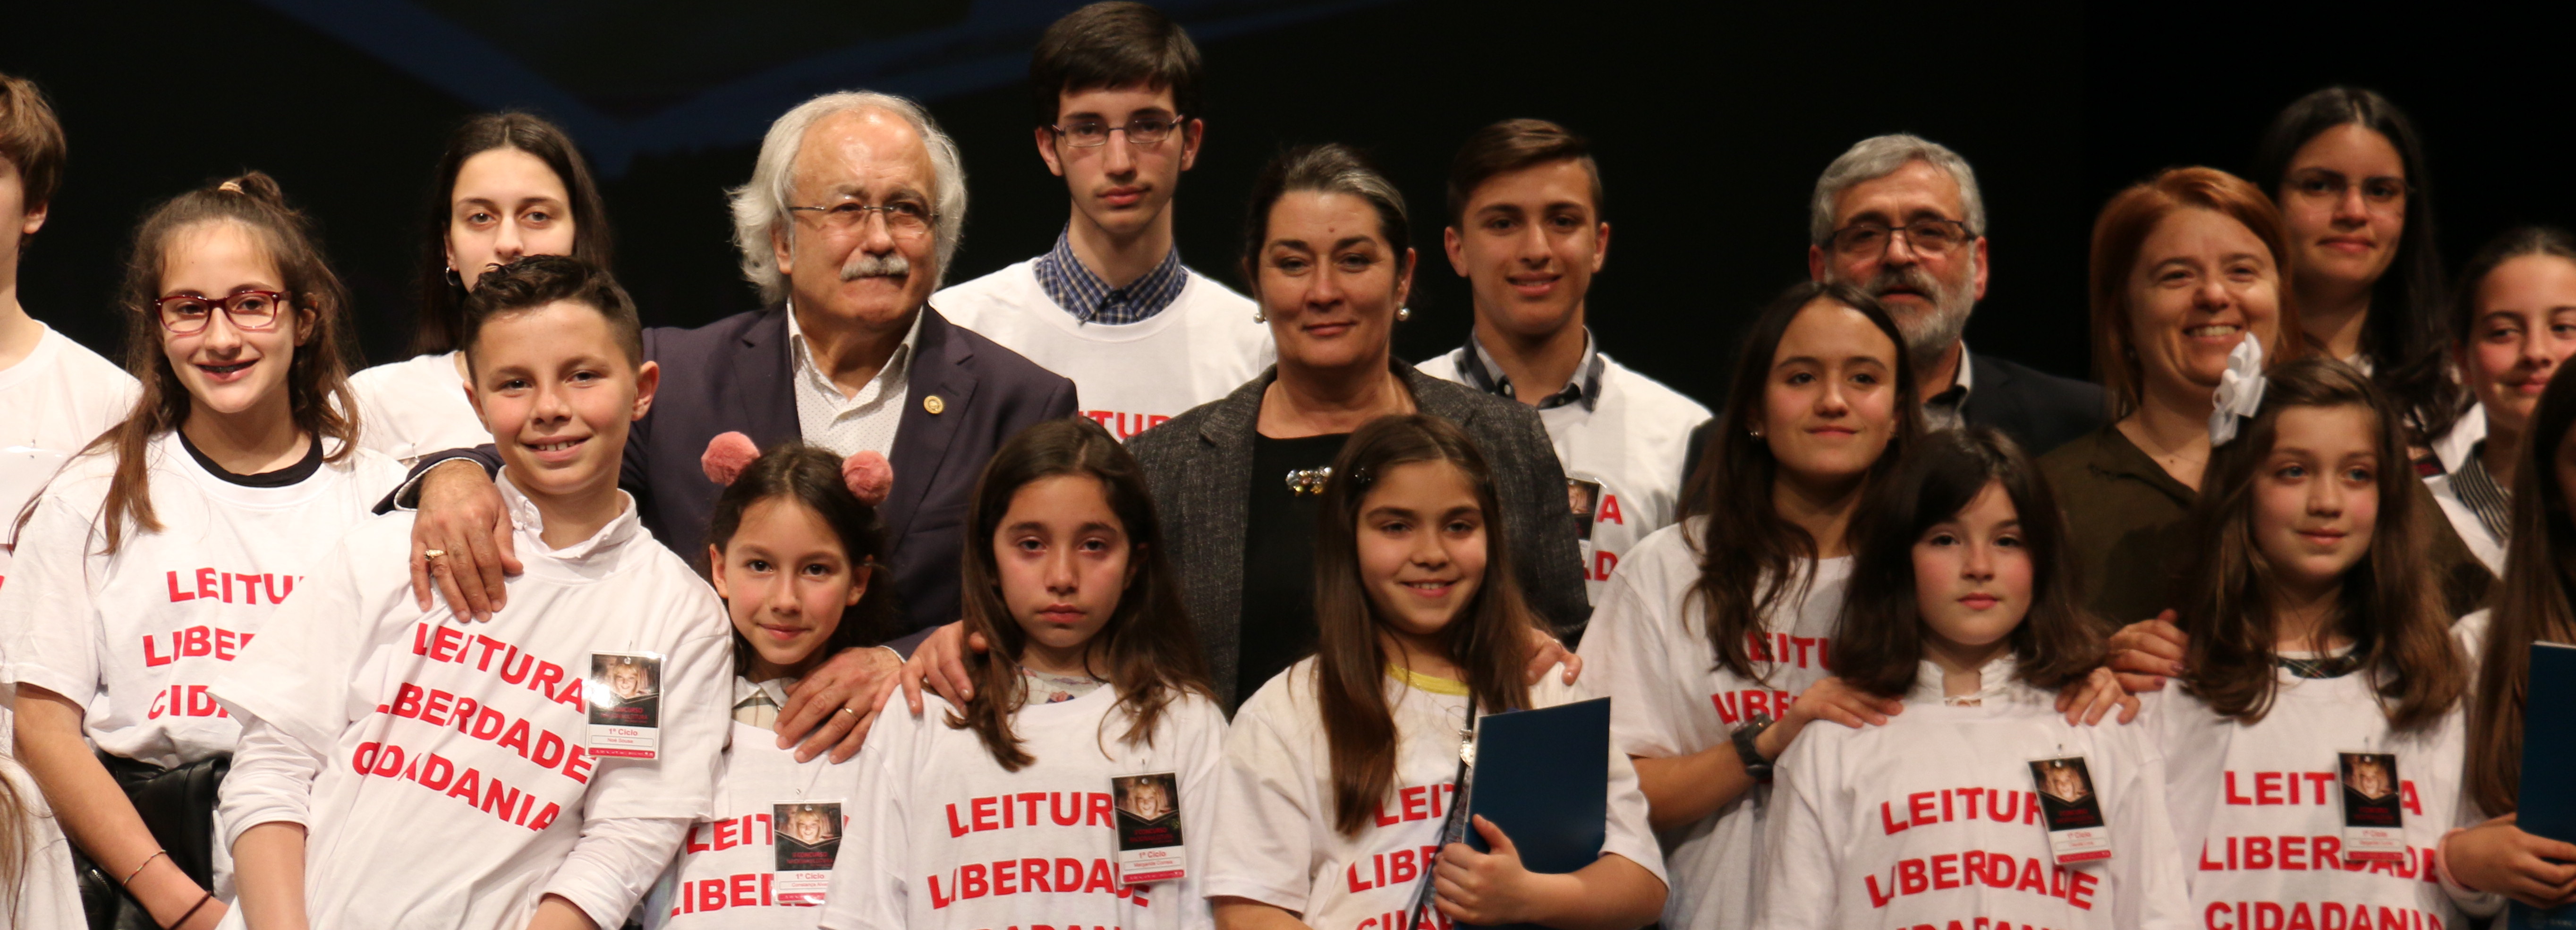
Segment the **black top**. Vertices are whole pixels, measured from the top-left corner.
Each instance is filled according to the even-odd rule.
[[[293,486],[307,480],[317,473],[324,460],[321,443],[318,439],[310,440],[305,454],[298,462],[285,468],[263,473],[244,475],[231,472],[218,465],[180,431],[178,437],[187,451],[202,468],[226,482],[249,487],[273,488]]]
[[[1250,696],[1270,679],[1314,651],[1318,628],[1313,615],[1313,560],[1321,482],[1305,493],[1292,492],[1287,478],[1291,471],[1327,468],[1345,445],[1349,433],[1289,439],[1255,435],[1249,508],[1244,547],[1244,591],[1235,695]]]

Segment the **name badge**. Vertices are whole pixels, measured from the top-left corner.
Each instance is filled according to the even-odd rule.
[[[2397,758],[2394,753],[2340,752],[2337,760],[2343,823],[2343,855],[2346,860],[2403,863],[2407,858]]]
[[[654,653],[591,653],[589,679],[584,683],[588,699],[586,747],[592,756],[651,760],[657,758],[662,658]]]
[[[842,835],[842,802],[800,800],[773,804],[775,899],[780,905],[818,906],[824,904]]]
[[[2037,790],[2042,825],[2046,831],[2055,863],[2061,865],[2110,860],[2113,856],[2111,835],[2085,758],[2079,755],[2031,760],[2028,764]]]
[[[1175,772],[1121,776],[1112,779],[1112,793],[1116,803],[1118,881],[1129,886],[1185,877],[1184,841]]]

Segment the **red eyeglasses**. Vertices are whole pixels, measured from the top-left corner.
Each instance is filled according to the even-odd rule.
[[[287,295],[281,292],[258,290],[242,290],[219,299],[195,295],[172,295],[159,298],[156,302],[160,323],[174,335],[189,335],[204,331],[218,307],[234,328],[245,331],[262,331],[276,326],[281,309],[286,305]]]

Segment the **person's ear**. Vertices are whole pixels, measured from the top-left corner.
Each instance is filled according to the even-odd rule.
[[[1150,554],[1147,544],[1137,543],[1131,547],[1130,556],[1124,569],[1121,585],[1122,590],[1130,589]]]
[[[853,572],[853,584],[845,600],[844,608],[857,605],[865,596],[874,577],[874,562],[860,562]]]
[[[1396,302],[1399,308],[1409,306],[1410,291],[1413,284],[1414,274],[1418,266],[1418,252],[1409,246],[1404,250],[1402,265],[1398,273],[1395,290]]]
[[[22,214],[21,237],[34,236],[44,225],[49,214],[50,203],[34,205]]]
[[[1443,228],[1443,249],[1455,273],[1462,278],[1470,277],[1468,267],[1463,255],[1463,238],[1460,228],[1454,224]]]
[[[707,559],[710,570],[710,582],[721,599],[730,599],[726,560],[722,550],[710,542],[707,547]]]
[[[316,310],[298,308],[294,313],[290,324],[293,328],[293,345],[300,347],[309,344],[318,326],[319,314]]]
[[[1060,155],[1056,147],[1056,134],[1052,127],[1040,126],[1033,129],[1034,141],[1042,160],[1054,176],[1062,177],[1065,173]]]
[[[775,263],[781,275],[793,276],[792,231],[786,227],[793,222],[791,214],[782,217],[780,224],[771,230],[770,236],[773,248]]]
[[[1822,246],[1810,244],[1807,263],[1811,281],[1818,282],[1826,282],[1828,266],[1826,254]]]
[[[1982,235],[1974,240],[1973,251],[1975,258],[1975,269],[1973,279],[1974,300],[1982,301],[1986,296],[1990,264],[1988,239]]]
[[[1196,157],[1204,140],[1205,125],[1203,120],[1194,117],[1187,120],[1182,129],[1183,147],[1181,155],[1181,170],[1186,171],[1194,167]]]
[[[1606,264],[1606,258],[1611,238],[1611,224],[1603,220],[1596,226],[1596,244],[1592,260],[1592,271],[1596,274],[1600,272]]]
[[[660,370],[657,362],[646,361],[636,369],[636,396],[630,420],[641,420],[649,411],[658,389]]]

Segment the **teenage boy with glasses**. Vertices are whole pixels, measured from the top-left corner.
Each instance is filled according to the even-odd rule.
[[[1219,399],[1260,373],[1273,357],[1269,337],[1251,300],[1184,266],[1174,245],[1172,199],[1181,174],[1194,164],[1205,131],[1199,113],[1200,57],[1186,33],[1162,14],[1140,3],[1104,2],[1083,7],[1055,22],[1040,39],[1031,64],[1036,149],[1049,170],[1065,180],[1071,199],[1070,220],[1049,252],[935,294],[933,302],[947,317],[1074,381],[1086,415],[1124,440],[1199,404]]]

